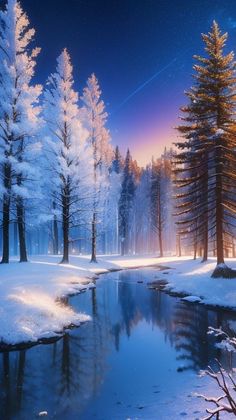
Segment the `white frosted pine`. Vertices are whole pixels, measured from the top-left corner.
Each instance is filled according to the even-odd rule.
[[[40,110],[39,99],[42,89],[41,85],[34,84],[32,80],[35,72],[36,59],[40,51],[40,48],[30,48],[36,31],[30,27],[29,21],[19,2],[15,0],[8,0],[5,10],[0,12],[1,31],[0,36],[0,154],[1,176],[2,184],[0,191],[5,208],[3,213],[6,217],[10,206],[20,205],[23,210],[28,199],[37,198],[36,189],[38,177],[38,171],[35,164],[40,147],[37,137],[39,126],[39,116]],[[5,218],[4,231],[8,230],[9,226]]]
[[[90,192],[92,162],[91,157],[91,149],[87,141],[88,134],[87,130],[83,127],[78,106],[78,94],[74,89],[73,70],[68,52],[65,48],[57,60],[56,72],[49,77],[47,84],[47,88],[44,95],[44,116],[46,124],[47,135],[45,139],[45,149],[47,162],[48,174],[50,178],[50,193],[51,199],[55,206],[54,213],[58,213],[58,209],[62,209],[61,216],[61,221],[67,223],[69,231],[72,227],[77,227],[81,224],[89,210],[89,204],[91,200],[91,190]],[[64,261],[68,260],[68,255],[64,258]],[[65,211],[70,213],[65,215]],[[71,242],[71,238],[67,239]]]
[[[113,151],[110,142],[110,135],[109,131],[106,127],[107,115],[105,111],[105,105],[101,97],[101,91],[96,76],[93,74],[88,78],[86,86],[84,89],[82,99],[84,105],[82,112],[84,122],[89,134],[88,141],[92,148],[93,160],[93,211],[91,224],[92,236],[92,256],[91,261],[96,261],[96,246],[99,224],[105,219],[106,211],[108,207],[109,179],[109,169],[111,164]],[[104,226],[101,226],[101,230],[103,231]]]

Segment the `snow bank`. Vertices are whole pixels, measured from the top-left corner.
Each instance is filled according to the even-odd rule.
[[[91,264],[89,257],[71,255],[71,264],[58,264],[60,256],[35,256],[30,263],[20,263],[13,261],[8,265],[0,265],[0,315],[1,319],[0,328],[0,343],[15,344],[22,342],[34,342],[40,339],[61,335],[64,329],[72,324],[77,325],[90,319],[86,314],[77,313],[59,299],[94,286],[91,281],[97,274],[128,268],[162,265],[163,269],[157,272],[157,279],[168,281],[168,284],[163,286],[165,290],[186,295],[185,300],[192,302],[200,301],[203,303],[236,309],[236,279],[214,279],[210,277],[216,262],[212,259],[205,263],[185,257],[169,257],[165,258],[141,257],[100,256],[97,263]],[[236,260],[229,260],[228,264],[236,267]]]
[[[200,302],[201,300],[202,299],[197,296],[188,296],[181,299],[184,301],[190,302],[193,303]]]
[[[81,272],[70,267],[60,266],[55,263],[50,263],[46,261],[37,261],[29,263],[22,263],[12,262],[8,265],[0,265],[0,294],[1,298],[0,307],[0,343],[9,344],[13,345],[19,343],[26,342],[34,342],[44,338],[49,338],[58,336],[62,334],[64,328],[73,324],[77,326],[82,322],[88,321],[90,317],[82,313],[77,313],[59,299],[69,294],[78,293],[82,290],[93,286]]]
[[[95,287],[91,281],[97,274],[113,270],[124,268],[132,268],[138,265],[150,265],[157,262],[152,257],[138,259],[134,257],[125,258],[117,257],[100,257],[98,264],[90,264],[90,257],[71,256],[71,264],[58,264],[61,258],[60,256],[38,256],[33,258],[30,263],[20,263],[13,261],[8,265],[0,265],[0,315],[1,319],[0,328],[0,343],[14,345],[18,343],[36,342],[40,339],[56,337],[61,335],[64,329],[72,324],[78,326],[82,322],[88,321],[90,317],[82,313],[77,313],[64,303],[60,299],[72,294],[78,293],[89,287]]]
[[[169,271],[166,277],[169,283],[165,286],[164,290],[179,294],[186,295],[184,299],[193,302],[198,300],[202,303],[215,306],[219,306],[225,308],[236,309],[236,279],[212,278],[210,277],[216,265],[216,261],[214,258],[210,258],[207,262],[202,263],[201,259],[195,260],[189,257],[180,257],[182,258],[160,259],[159,261],[174,269]],[[236,268],[236,259],[229,259],[226,262],[229,267]],[[163,275],[166,270],[162,270],[159,275]]]

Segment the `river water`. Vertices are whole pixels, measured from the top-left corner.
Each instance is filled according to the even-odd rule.
[[[235,363],[225,353],[215,347],[213,338],[207,334],[208,326],[229,328],[236,319],[236,315],[231,312],[209,309],[202,305],[188,303],[159,291],[149,289],[147,283],[155,280],[159,271],[152,269],[141,269],[112,273],[100,276],[96,288],[68,299],[64,303],[70,305],[77,310],[91,315],[92,321],[84,324],[79,328],[68,330],[62,339],[52,344],[37,345],[32,348],[0,353],[0,420],[30,420],[48,412],[45,418],[63,420],[88,420],[93,419],[106,420],[121,419],[174,420],[179,418],[198,419],[204,412],[205,405],[191,393],[211,390],[211,385],[207,379],[198,379],[197,372],[209,365],[214,366],[214,359],[218,357],[228,369]]]

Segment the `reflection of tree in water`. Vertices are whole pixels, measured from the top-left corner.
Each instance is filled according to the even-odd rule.
[[[119,288],[119,301],[121,309],[123,321],[123,324],[125,328],[127,335],[130,336],[131,332],[132,324],[135,325],[139,322],[140,318],[138,314],[138,307],[136,303],[132,292],[131,285],[128,283],[122,282],[124,283],[120,283]]]
[[[105,363],[105,356],[107,352],[109,331],[110,330],[109,319],[106,315],[106,303],[105,305],[106,295],[103,293],[99,298],[99,302],[97,302],[97,294],[96,289],[92,289],[90,302],[91,306],[91,311],[93,320],[78,330],[72,330],[70,334],[66,334],[60,341],[54,344],[56,352],[54,348],[54,366],[58,371],[60,366],[59,379],[59,387],[57,394],[59,399],[57,404],[63,404],[63,409],[66,409],[66,406],[71,404],[71,399],[75,396],[80,399],[80,408],[82,408],[92,393],[94,396],[102,383],[106,368]]]
[[[113,324],[115,325],[113,326],[111,331],[114,337],[115,343],[114,342],[116,350],[117,351],[119,351],[120,345],[120,336],[121,332],[122,332],[120,323],[115,323],[117,324]]]
[[[214,339],[207,334],[209,325],[218,328],[220,325],[225,331],[229,331],[228,320],[236,317],[231,314],[227,314],[219,311],[210,310],[201,305],[193,305],[171,297],[159,291],[148,290],[145,286],[132,282],[122,282],[122,273],[119,278],[120,282],[118,285],[118,300],[121,312],[121,316],[118,317],[119,321],[114,323],[112,329],[112,333],[114,337],[115,347],[119,352],[120,337],[124,330],[129,337],[134,327],[142,320],[144,320],[161,329],[172,346],[174,346],[178,354],[177,359],[180,363],[179,370],[186,370],[191,369],[195,370],[204,369],[211,362],[214,366],[214,358],[219,358],[224,366],[229,366],[229,359],[228,355],[214,346]],[[230,361],[232,364],[232,356],[231,354]]]
[[[201,305],[194,305],[183,302],[179,302],[176,306],[176,309],[174,314],[175,330],[174,337],[175,347],[179,354],[176,359],[184,363],[180,366],[180,370],[194,369],[193,370],[205,369],[208,365],[215,366],[215,357],[226,367],[229,368],[229,358],[227,353],[222,351],[214,345],[215,341],[214,337],[208,335],[208,327],[211,326],[217,328],[221,327],[228,332],[229,328],[229,320],[235,318],[235,315],[228,313],[224,313],[218,310],[217,312],[209,309]],[[231,357],[230,360],[232,364],[232,357]]]
[[[99,285],[94,289],[72,299],[72,303],[78,311],[84,308],[86,312],[92,314],[92,321],[67,333],[60,341],[48,346],[39,346],[28,350],[1,354],[0,375],[1,386],[0,405],[2,407],[1,420],[9,420],[14,417],[20,420],[32,417],[44,408],[50,413],[66,415],[74,409],[78,415],[88,403],[90,397],[98,394],[108,367],[106,363],[106,356],[113,344],[119,352],[120,337],[124,334],[130,337],[134,328],[144,320],[153,327],[157,326],[178,352],[178,360],[184,365],[184,369],[195,369],[204,368],[208,362],[222,353],[210,345],[210,339],[207,335],[208,326],[227,328],[227,320],[233,316],[223,315],[219,312],[211,311],[202,306],[186,304],[161,292],[149,290],[146,285],[136,283],[143,279],[135,273],[129,276],[125,272],[116,277],[119,281],[115,283],[108,279],[105,287]],[[64,299],[63,303],[68,305],[68,300]]]
[[[186,370],[190,369],[197,370],[205,368],[212,359],[217,356],[217,350],[213,345],[207,333],[209,324],[208,310],[200,305],[195,305],[179,302],[174,313],[175,330],[174,337],[175,347],[179,354],[176,359],[183,363],[180,367],[181,370]]]
[[[6,352],[2,354],[3,370],[3,376],[1,388],[2,388],[5,395],[5,397],[2,405],[3,411],[4,414],[6,419],[10,418],[10,412],[11,408],[10,404],[11,400],[11,395],[13,391],[11,389],[10,377],[9,360],[9,354],[10,353]]]
[[[23,389],[24,378],[25,364],[25,350],[18,351],[18,357],[11,363],[12,360],[10,352],[4,352],[1,354],[2,362],[2,371],[0,384],[2,396],[0,406],[1,404],[1,419],[8,420],[16,413],[20,410],[21,406]]]
[[[176,300],[170,297],[162,292],[158,291],[150,291],[150,298],[151,320],[152,324],[157,326],[164,332],[165,338],[169,340],[172,346],[174,340],[173,335],[175,330],[175,326],[173,320],[173,314],[175,310],[176,304]]]
[[[145,285],[139,284],[137,283],[143,279],[143,274],[135,273],[130,274],[124,273],[119,274],[119,280],[117,292],[120,311],[112,324],[112,333],[114,337],[115,348],[119,351],[120,336],[124,330],[128,337],[131,336],[132,329],[136,327],[140,321],[145,320],[146,322],[158,327],[163,330],[166,336],[171,340],[172,335],[171,334],[174,327],[172,320],[172,314],[175,301],[168,296],[158,291],[149,290]],[[128,277],[135,279],[135,282],[129,281],[131,282],[122,281]]]
[[[25,362],[26,358],[26,354],[25,350],[21,350],[19,353],[18,365],[17,380],[17,394],[16,401],[18,408],[19,410],[21,406],[23,387],[24,380]]]
[[[25,419],[40,411],[42,407],[51,408],[50,412],[67,412],[68,407],[72,404],[73,398],[80,400],[76,407],[77,411],[83,408],[91,394],[95,394],[101,385],[106,369],[105,360],[110,340],[110,326],[107,305],[108,298],[105,289],[99,297],[99,302],[97,302],[96,290],[92,288],[90,300],[93,321],[83,325],[78,329],[74,329],[64,335],[62,339],[51,345],[38,346],[31,349],[11,352],[4,352],[1,356],[0,372],[1,382],[0,404],[1,408],[0,420],[10,420],[14,416]],[[63,299],[63,304],[67,304],[67,300]]]

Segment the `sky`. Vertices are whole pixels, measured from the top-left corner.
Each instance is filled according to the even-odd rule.
[[[65,46],[70,52],[74,68],[75,88],[81,93],[88,77],[94,72],[99,81],[108,116],[107,126],[110,130],[113,144],[118,144],[124,154],[128,146],[133,156],[143,166],[153,157],[159,157],[165,146],[169,148],[176,139],[177,133],[174,128],[178,122],[179,107],[186,102],[184,90],[188,90],[192,83],[192,76],[193,55],[204,53],[201,34],[209,31],[213,19],[217,20],[223,30],[229,33],[228,49],[236,49],[236,0],[54,0],[22,0],[21,3],[29,18],[32,26],[36,29],[35,43],[42,48],[36,72],[37,82],[44,83],[50,73],[54,72],[57,57]],[[0,5],[5,3],[0,0]]]

